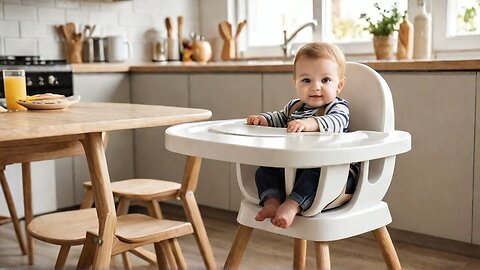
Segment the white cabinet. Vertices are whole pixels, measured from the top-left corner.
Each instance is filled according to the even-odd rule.
[[[57,211],[57,198],[55,194],[56,186],[55,179],[59,176],[55,174],[55,162],[50,160],[46,161],[32,162],[31,165],[32,202],[33,210],[34,215]],[[6,166],[5,173],[16,208],[17,214],[20,218],[24,216],[24,210],[23,197],[21,164],[14,164]],[[0,216],[10,216],[3,194],[1,191],[0,196]],[[57,192],[59,191],[57,187]]]
[[[185,159],[183,155],[176,154],[165,149],[164,134],[166,127],[158,127],[156,128],[138,129],[134,131],[135,159],[135,176],[142,178],[150,178],[181,182],[182,178]],[[136,73],[131,75],[132,97],[132,102],[141,104],[162,105],[185,107],[189,107],[189,75],[181,74],[168,74]]]
[[[474,151],[475,111],[475,73],[461,72],[436,72],[418,73],[386,73],[382,74],[391,88],[395,107],[396,129],[407,131],[412,135],[412,150],[397,157],[394,178],[386,198],[392,213],[393,219],[392,227],[418,233],[465,242],[471,242],[472,224],[472,199]]]
[[[262,108],[261,85],[261,74],[193,74],[190,78],[190,89],[191,107],[195,107],[208,109],[212,111],[212,120],[224,119],[241,118],[260,112]],[[235,174],[231,172],[234,166],[226,162],[209,160],[203,159],[196,196],[199,203],[205,205],[224,209],[237,210],[239,206],[237,200],[230,201],[230,198],[240,193],[235,177]]]
[[[81,102],[107,102],[130,103],[130,83],[129,74],[123,73],[99,73],[94,74],[86,73],[74,74],[74,93],[81,96]],[[110,176],[112,181],[131,178],[134,176],[133,144],[133,132],[129,130],[109,132],[108,143],[106,153]],[[65,158],[56,162],[56,174],[67,177],[73,166],[73,182],[57,177],[57,191],[58,201],[62,203],[58,207],[69,206],[79,204],[83,196],[83,188],[82,183],[89,179],[88,167],[84,156],[73,158],[73,164],[70,163],[71,158]]]
[[[475,155],[474,172],[473,195],[473,216],[472,243],[480,245],[480,72],[476,72],[476,105],[476,114],[475,137]]]

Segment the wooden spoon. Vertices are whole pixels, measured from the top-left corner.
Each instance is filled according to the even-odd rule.
[[[242,20],[244,21],[239,22],[237,26],[235,37],[235,39],[239,39],[238,38],[242,30],[247,22],[247,20]]]
[[[180,53],[182,53],[184,48],[183,47],[183,35],[182,31],[183,21],[183,16],[178,16],[177,19],[177,26],[178,30],[177,32],[179,45]]]
[[[218,23],[218,30],[221,37],[225,42],[227,40],[227,36],[226,38],[224,31],[223,33],[223,30],[221,22],[219,25]]]
[[[222,21],[220,24],[222,31],[226,39],[228,40],[232,39],[231,30],[231,24],[226,21]]]
[[[172,25],[171,21],[169,17],[168,16],[165,20],[165,23],[167,31],[167,36],[170,40],[172,37]]]

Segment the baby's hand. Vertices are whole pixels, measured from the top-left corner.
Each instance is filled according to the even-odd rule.
[[[318,122],[313,118],[307,118],[309,119],[293,120],[287,123],[287,132],[299,132],[306,131],[304,132],[311,131],[319,131],[319,129]]]
[[[255,125],[268,126],[268,122],[264,116],[260,115],[250,115],[247,119],[247,124],[250,125]]]

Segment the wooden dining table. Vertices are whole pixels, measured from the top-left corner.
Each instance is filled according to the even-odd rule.
[[[118,103],[85,103],[81,102],[63,110],[32,110],[20,112],[12,112],[0,113],[0,164],[18,163],[42,160],[47,157],[41,153],[49,153],[48,158],[56,158],[71,155],[64,149],[70,149],[72,145],[82,145],[88,162],[99,224],[98,236],[101,244],[96,249],[93,267],[99,269],[109,268],[116,221],[106,216],[116,216],[114,201],[110,186],[110,179],[103,144],[102,133],[110,131],[164,126],[187,122],[206,120],[211,117],[211,112],[204,109],[149,105]],[[212,269],[216,267],[211,248],[195,201],[193,205],[187,206],[188,213],[187,219],[196,221],[192,224],[197,238],[203,239],[200,248],[207,268]]]

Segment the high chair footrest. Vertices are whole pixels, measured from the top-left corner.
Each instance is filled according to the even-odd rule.
[[[379,202],[377,206],[372,206],[364,210],[352,211],[348,212],[341,208],[335,209],[320,213],[314,216],[308,217],[297,215],[289,228],[285,229],[274,226],[269,219],[259,222],[254,219],[261,207],[244,199],[241,203],[240,209],[236,221],[245,226],[295,238],[304,239],[310,241],[333,241],[347,238],[377,229],[388,224],[392,221],[388,207],[385,202]],[[369,220],[368,224],[364,222],[366,218]]]

